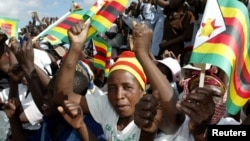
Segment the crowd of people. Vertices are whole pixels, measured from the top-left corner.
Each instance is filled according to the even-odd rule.
[[[90,43],[85,41],[90,24],[82,21],[71,27],[68,31],[69,44],[63,44],[53,45],[43,39],[31,40],[59,18],[53,17],[40,19],[37,12],[32,13],[32,19],[27,26],[20,31],[18,39],[12,37],[10,38],[4,33],[0,33],[0,114],[4,131],[2,140],[15,141],[31,141],[35,140],[45,141],[52,140],[69,141],[73,140],[94,141],[192,141],[206,141],[208,136],[207,131],[209,125],[238,125],[250,123],[250,100],[237,115],[230,115],[226,109],[226,104],[228,85],[228,80],[224,71],[218,67],[211,65],[206,66],[204,82],[204,87],[199,87],[201,69],[189,64],[189,59],[192,52],[194,38],[205,7],[206,0],[140,0],[131,2],[124,12],[119,14],[116,20],[107,32],[98,35],[109,43],[112,48],[112,57],[113,63],[110,68],[108,76],[104,76],[104,71],[95,67],[93,61],[93,51]],[[242,2],[247,6],[248,0]]]

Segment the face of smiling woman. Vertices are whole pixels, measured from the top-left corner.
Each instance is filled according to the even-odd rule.
[[[135,105],[143,95],[143,91],[137,80],[130,72],[123,70],[116,70],[109,75],[108,80],[108,96],[109,100],[113,107],[120,117],[124,118],[133,116],[135,109]]]

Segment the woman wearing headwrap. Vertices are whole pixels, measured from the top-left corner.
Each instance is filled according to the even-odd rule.
[[[199,74],[201,74],[197,72],[192,76],[188,82],[187,89],[187,93],[183,95],[183,99],[178,101],[176,105],[179,111],[185,114],[185,119],[182,123],[178,130],[173,134],[165,131],[159,132],[154,140],[155,141],[161,141],[164,139],[169,141],[176,140],[190,141],[199,140],[206,140],[207,136],[207,129],[209,125],[225,125],[229,124],[234,125],[239,125],[240,123],[234,119],[226,116],[226,104],[225,106],[226,98],[226,87],[223,81],[219,77],[214,74],[206,74],[204,81],[204,87],[200,88],[199,83],[200,79]],[[136,111],[140,111],[137,108]],[[145,102],[144,105],[145,107]]]
[[[134,47],[133,49],[144,70],[153,89],[158,91],[160,95],[151,95],[147,94],[136,104],[135,115],[135,123],[144,130],[146,129],[154,137],[151,141],[183,141],[206,140],[207,134],[207,129],[208,125],[219,124],[217,125],[228,124],[241,124],[230,117],[225,117],[225,97],[227,88],[223,80],[219,80],[224,76],[216,69],[205,75],[204,87],[200,88],[199,85],[199,73],[194,73],[188,84],[188,91],[182,100],[177,101],[172,89],[169,87],[169,83],[161,73],[158,68],[154,66],[148,52],[148,49],[152,35],[149,28],[141,24],[136,24],[133,30],[133,37]],[[159,123],[159,118],[160,112],[156,112],[156,108],[149,108],[151,107],[159,107],[162,111],[162,119]]]
[[[67,55],[62,64],[57,76],[57,82],[55,88],[55,99],[58,104],[61,104],[64,99],[66,99],[74,101],[80,105],[84,114],[91,114],[92,116],[102,127],[107,140],[112,141],[123,140],[138,141],[141,133],[141,129],[135,125],[134,120],[134,115],[135,105],[144,94],[147,80],[143,70],[139,62],[135,57],[134,53],[130,51],[124,52],[119,56],[115,63],[111,66],[108,78],[107,79],[107,84],[108,90],[107,94],[104,93],[96,86],[84,96],[80,96],[73,92],[72,85],[73,77],[76,64],[78,61],[83,44],[84,45],[89,25],[89,24],[83,22],[79,22],[68,31],[69,38],[71,42],[71,46]]]

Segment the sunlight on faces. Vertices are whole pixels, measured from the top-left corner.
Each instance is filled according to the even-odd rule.
[[[124,70],[115,70],[117,71],[113,71],[108,78],[108,82],[107,80],[108,86],[108,97],[110,102],[113,106],[117,113],[122,117],[127,117],[133,115],[133,114],[135,110],[135,104],[137,103],[144,93],[138,82],[134,76],[129,72]]]
[[[212,90],[212,94],[211,92],[214,102],[217,104],[222,103],[224,95],[226,91],[225,87],[222,81],[218,78],[214,76],[208,75],[206,75],[205,78],[204,83],[204,87],[209,89]],[[192,93],[197,87],[198,89],[199,85],[200,78],[201,77],[197,76],[193,78],[189,81],[189,89]]]
[[[147,79],[142,67],[138,60],[136,58],[134,53],[130,51],[124,51],[123,53],[119,55],[117,60],[116,61],[111,67],[109,73],[107,84],[108,84],[108,96],[111,103],[114,107],[118,114],[123,117],[130,116],[134,113],[134,109],[135,105],[139,100],[140,98],[144,93],[147,81]]]
[[[204,87],[209,89],[212,90],[209,94],[211,94],[213,99],[214,105],[215,103],[214,113],[210,121],[210,124],[216,124],[221,118],[225,116],[226,112],[226,106],[225,102],[226,92],[226,88],[222,80],[218,77],[214,75],[205,75],[204,86]],[[191,90],[191,92],[197,88],[199,87],[199,83],[200,77],[198,76],[196,76],[190,80],[189,83],[189,90]]]

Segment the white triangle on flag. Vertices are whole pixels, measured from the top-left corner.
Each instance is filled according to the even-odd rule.
[[[194,48],[198,47],[199,46],[205,42],[221,33],[226,30],[226,28],[223,16],[221,12],[220,7],[217,0],[207,0],[206,6],[204,11],[202,19],[199,30],[197,32],[194,43]]]
[[[96,55],[97,53],[97,51],[93,40],[92,38],[93,50],[93,55]]]
[[[104,0],[97,0],[96,3],[99,10],[102,6],[104,2]]]

